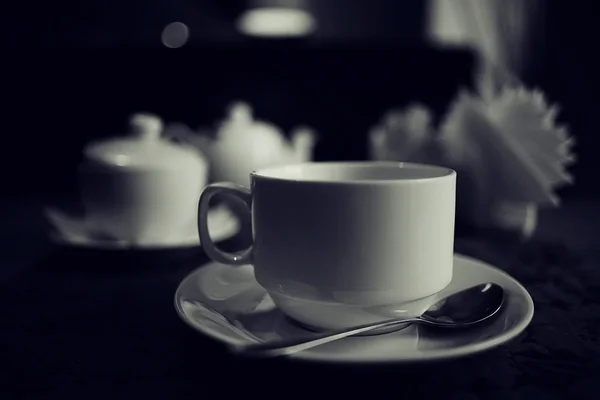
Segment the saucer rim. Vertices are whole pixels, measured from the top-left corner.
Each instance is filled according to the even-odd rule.
[[[50,240],[57,245],[87,249],[117,251],[140,250],[182,249],[186,248],[203,247],[198,236],[191,236],[169,243],[158,243],[138,244],[123,240],[93,240],[85,238],[85,241],[74,241],[67,238],[46,216],[46,219],[53,229],[48,235]],[[212,240],[216,243],[221,242],[231,238],[241,231],[240,220],[230,209],[225,208],[229,214],[229,220],[233,227],[227,234],[215,235],[218,236]],[[218,212],[224,206],[217,206],[208,211]],[[55,209],[64,212],[60,209],[55,207],[45,207],[44,210]]]
[[[455,253],[453,257],[474,263],[503,275],[511,281],[524,297],[526,311],[524,317],[516,324],[496,338],[486,339],[476,343],[440,352],[423,353],[418,356],[409,356],[402,358],[391,358],[375,360],[366,360],[358,358],[337,359],[326,354],[321,354],[304,351],[285,357],[295,362],[308,363],[354,365],[366,364],[377,365],[402,364],[413,364],[430,361],[445,361],[470,356],[494,349],[512,340],[525,331],[532,321],[535,311],[535,306],[532,296],[520,282],[505,271],[486,262],[463,254]],[[178,316],[190,327],[204,336],[226,346],[226,340],[220,338],[218,333],[206,331],[188,317],[182,308],[179,300],[181,300],[180,292],[187,282],[195,277],[202,268],[221,263],[214,262],[208,262],[191,271],[179,284],[174,294],[174,303]],[[347,340],[352,338],[342,339]]]

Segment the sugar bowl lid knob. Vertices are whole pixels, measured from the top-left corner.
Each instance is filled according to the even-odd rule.
[[[157,116],[147,113],[137,113],[132,115],[130,119],[131,134],[136,137],[142,140],[155,141],[160,139],[163,128],[162,120]]]

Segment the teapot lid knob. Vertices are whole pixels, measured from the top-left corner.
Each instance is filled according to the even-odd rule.
[[[253,121],[252,109],[249,104],[241,102],[236,102],[231,105],[229,109],[229,117],[232,122],[239,123],[249,123]]]
[[[160,137],[162,132],[163,126],[162,120],[158,117],[154,115],[146,113],[135,113],[130,119],[130,124],[132,131],[132,135],[133,135],[143,140],[158,140]]]

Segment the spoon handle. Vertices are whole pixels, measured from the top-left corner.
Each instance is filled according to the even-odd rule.
[[[429,322],[417,317],[418,318],[398,319],[393,319],[380,322],[363,325],[342,330],[330,331],[324,333],[302,338],[295,338],[278,341],[244,345],[237,345],[231,348],[232,352],[243,355],[254,357],[275,357],[289,355],[321,345],[340,339],[380,328],[386,328],[402,324],[408,325],[419,322]]]

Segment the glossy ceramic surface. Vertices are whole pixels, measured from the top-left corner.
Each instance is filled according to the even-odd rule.
[[[454,275],[451,283],[431,301],[483,282],[491,282],[501,285],[506,293],[505,305],[494,322],[466,331],[439,331],[413,326],[401,331],[377,336],[347,338],[293,355],[295,359],[319,362],[358,363],[412,362],[445,359],[469,355],[494,348],[514,338],[526,328],[533,317],[534,309],[532,298],[524,287],[506,273],[485,263],[465,256],[454,255]],[[219,341],[234,343],[244,339],[227,331],[213,322],[202,318],[195,310],[194,301],[203,303],[235,320],[237,325],[263,340],[297,337],[309,333],[290,322],[275,306],[269,295],[255,280],[252,265],[236,266],[211,263],[194,271],[180,284],[175,297],[175,306],[182,319],[196,330]]]
[[[200,154],[188,147],[174,144],[162,137],[162,122],[158,117],[144,114],[135,114],[131,120],[131,131],[129,135],[101,141],[89,144],[84,151],[84,162],[79,166],[80,189],[87,218],[112,236],[128,242],[147,242],[156,237],[156,232],[160,230],[168,236],[174,236],[184,228],[187,222],[196,218],[198,199],[203,188],[207,183],[208,163]]]
[[[309,161],[312,157],[313,146],[316,140],[316,135],[311,129],[299,128],[290,133],[291,140],[287,140],[282,131],[274,124],[254,118],[251,107],[245,103],[237,102],[231,105],[228,117],[220,124],[215,140],[210,142],[205,151],[210,155],[212,180],[217,181],[227,181],[246,186],[250,184],[249,175],[252,171],[270,166]]]
[[[398,307],[436,294],[448,284],[452,279],[456,172],[448,168],[421,164],[390,162],[319,162],[296,164],[262,169],[251,174],[252,190],[227,183],[213,183],[204,189],[199,202],[199,230],[207,255],[215,261],[227,264],[254,264],[257,282],[271,293],[278,307],[295,316],[300,322],[325,329],[341,329],[399,315],[385,315],[385,310],[378,310],[363,317],[353,312],[347,320],[318,317],[313,302],[364,307],[390,304]],[[254,242],[250,249],[242,253],[230,255],[211,245],[204,238],[203,216],[209,208],[211,197],[222,193],[238,196],[251,208]],[[421,307],[412,307],[421,313]]]

